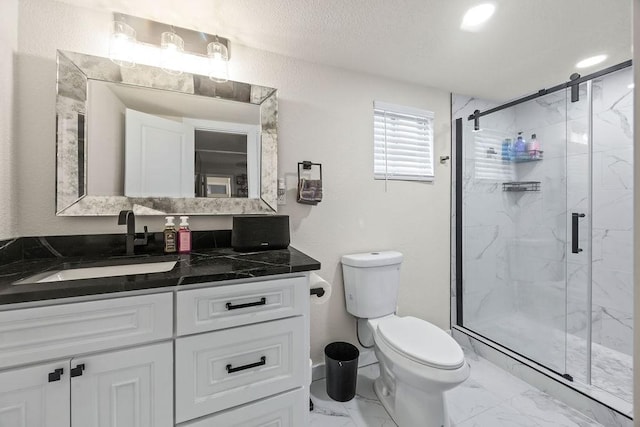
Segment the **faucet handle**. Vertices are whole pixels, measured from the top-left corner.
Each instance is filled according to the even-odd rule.
[[[136,238],[134,239],[134,243],[136,246],[140,246],[147,245],[148,243],[148,226],[145,225],[144,228],[144,237],[142,238]]]

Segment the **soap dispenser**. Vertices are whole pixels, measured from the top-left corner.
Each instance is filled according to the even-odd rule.
[[[177,233],[174,222],[174,217],[172,216],[165,217],[166,221],[164,232],[164,253],[175,253],[177,250]]]
[[[180,216],[181,221],[179,230],[178,231],[178,253],[190,253],[192,244],[191,234],[191,230],[189,229],[189,225],[187,221],[189,217],[187,216]]]

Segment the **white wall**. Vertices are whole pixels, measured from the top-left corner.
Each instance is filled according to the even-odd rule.
[[[636,148],[634,151],[634,163],[636,166],[634,169],[634,278],[634,313],[640,313],[640,277],[636,266],[640,266],[640,167],[640,150]],[[640,316],[636,315],[634,321],[634,408],[640,408]],[[640,67],[634,66],[634,80],[636,89],[634,95],[634,147],[640,147]],[[640,63],[640,49],[636,48],[640,45],[640,0],[633,0],[633,44],[635,47],[633,54],[633,60],[634,64]],[[635,415],[634,424],[636,427],[640,427],[640,416]]]
[[[18,44],[18,0],[3,0],[0,4],[0,160],[1,164],[0,171],[0,216],[2,223],[0,230],[0,240],[14,237],[18,234],[17,215],[17,199],[15,189],[15,130],[16,116],[14,112],[16,76],[15,69],[15,61]]]
[[[320,363],[324,345],[335,340],[355,341],[355,322],[345,311],[339,260],[342,254],[373,250],[394,249],[405,253],[399,301],[399,313],[425,318],[444,328],[449,328],[449,201],[450,173],[449,164],[441,165],[437,158],[450,153],[450,117],[449,96],[446,92],[322,66],[284,57],[234,44],[232,50],[231,79],[279,88],[279,175],[287,178],[288,203],[280,212],[291,216],[292,245],[322,262],[321,275],[334,284],[334,295],[327,304],[312,307],[312,358]],[[77,8],[47,0],[20,0],[20,9],[19,114],[31,120],[21,122],[19,129],[20,235],[40,235],[121,232],[114,218],[62,218],[54,216],[55,140],[55,51],[59,49],[106,56],[110,14]],[[375,99],[435,111],[436,183],[389,182],[387,192],[383,181],[374,181],[372,175],[373,103]],[[296,204],[294,193],[297,162],[309,160],[323,164],[324,200],[317,206]],[[230,218],[199,217],[192,220],[193,229],[230,228]],[[151,230],[160,230],[164,221],[150,217],[138,222],[148,224]]]

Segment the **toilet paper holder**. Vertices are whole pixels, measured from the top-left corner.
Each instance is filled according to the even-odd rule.
[[[324,296],[325,292],[325,291],[323,288],[319,287],[317,288],[311,288],[310,291],[310,295],[317,295],[315,296],[320,297]]]

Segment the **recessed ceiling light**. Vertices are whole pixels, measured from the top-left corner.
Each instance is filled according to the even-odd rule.
[[[587,68],[601,63],[607,59],[607,55],[597,55],[582,60],[580,61],[576,64],[576,68]]]
[[[466,12],[463,18],[460,28],[465,31],[475,31],[479,30],[484,23],[494,14],[495,10],[495,5],[491,3],[485,3],[478,5],[471,8]]]
[[[632,83],[628,85],[627,88],[629,89],[633,89],[635,87],[634,83]]]

